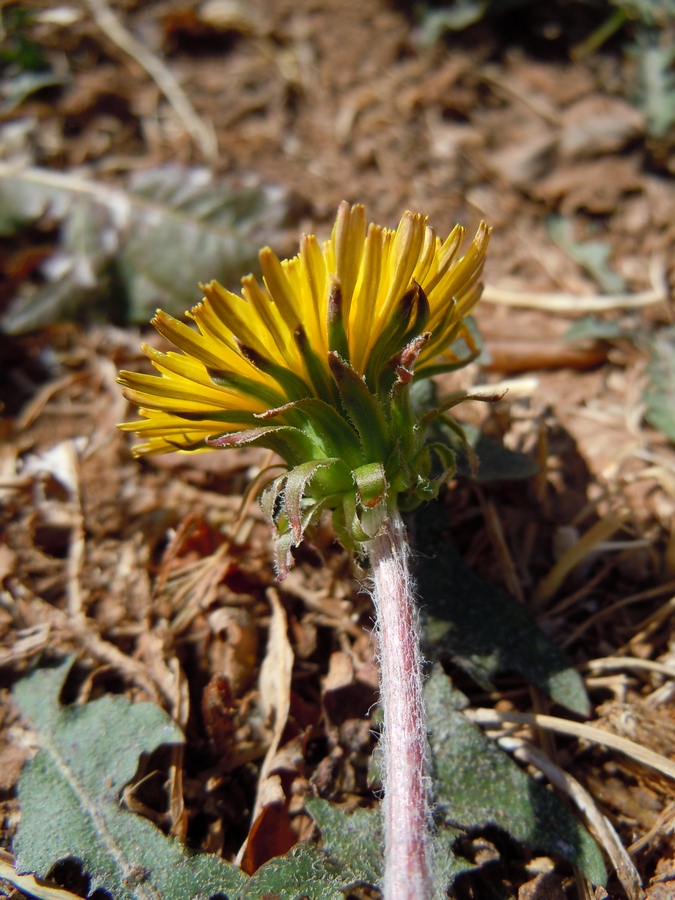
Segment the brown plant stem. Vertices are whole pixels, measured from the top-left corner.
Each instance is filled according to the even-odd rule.
[[[372,592],[376,613],[380,671],[380,693],[384,716],[383,741],[383,806],[385,855],[384,900],[430,900],[434,895],[432,867],[431,817],[429,808],[430,760],[422,686],[422,661],[419,638],[419,619],[409,567],[409,551],[405,528],[398,510],[394,505],[381,534],[365,544],[372,566]]]

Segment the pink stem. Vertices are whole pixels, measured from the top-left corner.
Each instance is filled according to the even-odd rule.
[[[384,714],[383,808],[385,847],[384,900],[429,900],[434,896],[432,867],[431,818],[429,808],[429,750],[422,686],[422,660],[419,642],[418,613],[414,596],[414,587],[409,570],[409,552],[405,528],[397,508],[392,508],[383,533],[365,544],[372,566],[373,590],[379,643],[380,691]]]

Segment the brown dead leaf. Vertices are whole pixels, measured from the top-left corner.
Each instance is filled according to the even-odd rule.
[[[541,181],[532,186],[529,192],[533,197],[559,207],[563,215],[570,215],[580,209],[596,214],[606,214],[614,212],[620,199],[627,193],[643,190],[643,182],[639,171],[640,161],[636,156],[613,156],[605,158],[557,169]]]
[[[529,133],[517,135],[517,141],[490,154],[487,161],[490,171],[503,183],[517,187],[526,188],[538,179],[551,171],[554,160],[554,155],[557,144],[557,136],[537,123],[538,127]]]
[[[271,607],[272,615],[270,624],[266,654],[260,669],[259,686],[261,707],[272,728],[273,735],[267,757],[271,757],[277,748],[290,711],[290,695],[291,677],[294,657],[287,633],[288,624],[285,610],[279,599],[278,592],[273,588],[269,588],[267,594]]]
[[[260,797],[260,810],[251,827],[240,863],[241,867],[250,876],[263,864],[273,857],[285,854],[296,844],[297,838],[291,828],[286,799],[280,777],[272,774],[261,784]]]
[[[235,729],[234,722],[235,710],[233,706],[233,699],[228,680],[225,676],[214,675],[204,690],[201,705],[202,717],[214,751],[221,758],[227,754],[232,743]]]
[[[646,900],[672,900],[673,896],[675,896],[675,880],[671,879],[666,882],[657,882],[651,885],[649,885],[646,891]]]
[[[4,582],[4,579],[13,574],[16,570],[18,559],[17,554],[10,548],[4,544],[0,544],[0,583]]]
[[[323,706],[329,721],[332,725],[341,726],[350,719],[361,720],[377,700],[378,683],[372,679],[372,675],[377,676],[373,666],[366,663],[356,672],[353,657],[341,651],[331,655],[328,673],[322,686],[322,698]]]
[[[623,149],[629,141],[644,133],[646,122],[644,114],[634,106],[621,98],[597,94],[592,94],[582,99],[565,110],[561,115],[562,133],[560,141],[560,148],[563,158],[570,161],[612,153],[616,153]]]
[[[646,890],[646,900],[671,900],[675,894],[675,859],[667,857],[658,861],[655,874],[652,879]]]
[[[484,342],[484,346],[488,360],[483,366],[486,370],[509,373],[531,371],[535,369],[557,369],[566,367],[578,370],[583,370],[597,367],[607,360],[608,348],[600,343],[586,342],[574,344],[567,341],[531,340],[527,338],[523,340],[513,339],[492,339]]]
[[[277,787],[281,788],[281,782],[277,775],[272,774],[273,766],[290,710],[291,698],[291,679],[294,657],[287,633],[288,626],[286,613],[276,590],[270,587],[267,592],[272,614],[270,624],[266,654],[261,666],[259,680],[260,704],[272,730],[272,737],[260,771],[258,786],[252,817],[253,824],[257,822],[266,805],[278,805],[281,801]],[[253,832],[250,832],[236,859],[241,863],[248,853],[248,846]],[[281,790],[285,802],[285,796]]]
[[[208,649],[211,666],[217,677],[226,679],[234,697],[240,696],[247,687],[253,675],[257,659],[257,629],[256,624],[247,608],[227,606],[215,610],[207,619],[215,638]]]
[[[22,730],[16,709],[13,705],[8,691],[3,690],[0,695],[0,791],[7,792],[13,787],[25,762],[29,755],[28,748],[21,735]]]
[[[346,653],[339,651],[332,654],[330,660],[328,673],[324,681],[323,689],[326,693],[339,690],[351,686],[354,682],[354,667],[351,657]]]
[[[565,900],[565,894],[563,890],[560,877],[554,873],[540,873],[533,880],[528,882],[520,887],[518,893],[518,900]]]

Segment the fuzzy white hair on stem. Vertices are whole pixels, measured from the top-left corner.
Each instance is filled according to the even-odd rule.
[[[433,872],[433,822],[430,810],[430,758],[423,693],[422,658],[419,636],[419,616],[409,562],[410,554],[405,527],[398,509],[393,505],[381,533],[364,545],[372,566],[371,592],[376,614],[376,631],[380,669],[380,694],[384,717],[382,736],[382,767],[385,870],[383,893],[385,900],[431,900],[435,894]]]

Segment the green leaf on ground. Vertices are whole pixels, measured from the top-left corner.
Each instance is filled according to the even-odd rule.
[[[454,547],[442,535],[448,524],[446,512],[440,502],[433,502],[415,512],[413,532],[418,553],[416,568],[418,586],[425,617],[425,638],[436,654],[446,653],[485,689],[492,689],[491,679],[497,672],[516,671],[566,708],[586,716],[590,707],[581,677],[566,658],[536,625],[514,598],[501,589],[482,580],[465,564]]]
[[[281,188],[268,186],[237,188],[213,177],[206,169],[167,166],[134,174],[127,190],[62,173],[0,163],[0,235],[11,235],[45,217],[60,225],[60,247],[44,266],[45,286],[28,295],[16,298],[0,322],[4,331],[18,334],[68,318],[112,320],[116,322],[148,322],[158,306],[179,317],[199,300],[199,283],[214,279],[235,290],[241,277],[257,267],[257,247],[275,242],[290,216],[288,196]]]
[[[264,897],[272,897],[276,900],[344,900],[344,893],[356,883],[342,867],[336,864],[312,843],[302,842],[293,847],[286,855],[272,859],[266,863],[253,875],[241,896],[243,900],[259,900]]]
[[[105,889],[117,900],[148,900],[161,895],[169,900],[191,900],[199,894],[208,897],[215,893],[237,896],[248,879],[238,868],[215,856],[190,854],[178,841],[166,836],[147,820],[128,811],[120,804],[121,791],[136,773],[140,755],[153,752],[160,744],[183,743],[183,734],[162,709],[150,703],[131,704],[125,697],[108,695],[88,704],[63,706],[58,701],[73,661],[69,660],[55,668],[38,670],[18,683],[14,691],[15,702],[37,732],[40,751],[25,767],[19,782],[21,821],[14,847],[18,871],[45,878],[52,867],[61,860],[72,858],[80,860],[91,881],[91,890]]]
[[[444,443],[450,444],[456,455],[457,475],[474,480],[482,484],[530,478],[538,472],[540,468],[537,463],[522,454],[507,448],[485,435],[475,426],[461,423],[468,444],[473,450],[478,460],[478,469],[474,475],[462,442],[452,430],[441,422],[434,426],[443,436]]]
[[[379,811],[364,809],[348,814],[336,806],[319,798],[308,798],[305,805],[308,811],[317,824],[322,833],[322,850],[334,861],[338,861],[351,872],[354,884],[360,883],[378,886],[383,874],[382,833],[382,825]]]
[[[664,139],[675,122],[675,77],[673,73],[673,63],[675,59],[675,50],[665,28],[662,34],[659,28],[644,27],[639,29],[636,38],[629,51],[636,61],[639,83],[638,104],[647,116],[647,132],[652,138]]]
[[[547,221],[547,227],[552,238],[569,257],[591,274],[602,290],[610,294],[623,292],[626,288],[626,284],[623,278],[607,264],[612,250],[610,244],[603,241],[593,240],[577,241],[574,237],[572,222],[560,215],[550,215]]]
[[[595,884],[605,884],[606,874],[600,850],[583,825],[563,805],[554,794],[528,776],[494,742],[489,739],[457,709],[458,699],[449,678],[436,666],[425,688],[436,796],[435,815],[450,825],[466,829],[496,827],[537,852],[552,853],[574,864]]]
[[[611,341],[623,339],[630,339],[634,340],[637,336],[637,329],[621,322],[609,319],[603,319],[592,316],[586,316],[575,321],[567,330],[564,335],[564,340],[584,340]]]
[[[437,9],[426,7],[423,12],[419,27],[418,39],[421,45],[427,47],[432,46],[448,31],[458,31],[466,29],[481,19],[489,6],[489,0],[458,0],[458,2],[450,6]]]
[[[309,798],[306,802],[307,809],[321,830],[323,853],[327,854],[331,862],[341,867],[346,880],[351,877],[350,887],[360,884],[377,888],[383,876],[383,852],[382,819],[379,810],[364,809],[348,814],[331,803],[318,798]],[[434,838],[434,856],[435,882],[437,889],[444,894],[458,875],[474,867],[472,863],[453,853],[453,844],[462,833],[455,828],[441,827]]]
[[[520,453],[510,450],[482,433],[479,429],[469,424],[460,423],[468,444],[478,458],[479,465],[476,474],[472,471],[465,446],[459,435],[439,418],[431,425],[428,435],[428,441],[437,441],[449,446],[455,454],[458,476],[486,483],[520,479],[531,477],[539,471],[539,466],[532,460]],[[411,402],[416,415],[420,416],[440,406],[443,399],[439,394],[437,384],[429,378],[421,381],[412,381],[410,393]]]
[[[651,360],[648,369],[649,382],[644,392],[645,410],[645,418],[652,426],[660,431],[672,441],[675,441],[675,325],[658,333],[652,342]]]
[[[663,26],[675,18],[675,0],[609,0],[613,5],[624,11],[629,18],[638,20],[643,24],[653,26]]]

